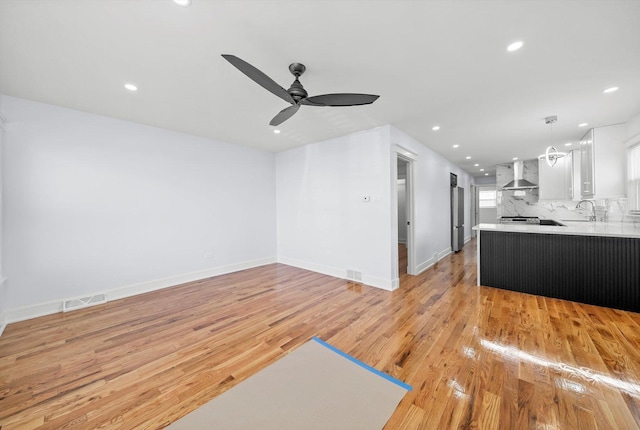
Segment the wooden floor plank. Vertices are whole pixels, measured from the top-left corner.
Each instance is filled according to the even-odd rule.
[[[460,252],[446,257],[419,276],[406,275],[406,247],[399,246],[401,288],[390,292],[279,264],[273,264],[144,294],[64,314],[51,315],[8,325],[0,339],[0,429],[115,429],[162,428],[239,383],[317,335],[360,360],[413,385],[389,421],[385,429],[477,428],[481,429],[556,428],[640,429],[640,314],[476,286],[476,245],[474,240]]]

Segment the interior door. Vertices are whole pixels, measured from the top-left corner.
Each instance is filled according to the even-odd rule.
[[[450,173],[450,206],[451,214],[450,218],[451,222],[450,226],[451,238],[451,248],[453,252],[458,251],[458,228],[457,230],[458,222],[458,205],[459,201],[458,198],[457,175]]]
[[[470,188],[470,217],[471,227],[477,226],[478,222],[478,215],[479,217],[478,208],[478,193],[477,186],[471,183]],[[471,237],[476,237],[476,231],[472,229],[471,232]]]
[[[457,250],[463,249],[464,243],[464,188],[458,187],[457,197],[458,199],[457,209],[458,209],[456,230],[457,228]]]

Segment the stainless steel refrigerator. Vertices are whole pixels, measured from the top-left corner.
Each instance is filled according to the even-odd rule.
[[[451,225],[452,229],[451,236],[451,245],[453,252],[458,252],[464,245],[464,191],[463,187],[451,186]]]

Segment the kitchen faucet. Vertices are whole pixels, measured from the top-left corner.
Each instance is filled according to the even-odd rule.
[[[592,214],[589,218],[589,221],[594,222],[596,221],[596,212],[595,205],[592,201],[588,200],[582,200],[576,205],[576,209],[580,207],[580,205],[584,202],[590,203],[592,207]]]

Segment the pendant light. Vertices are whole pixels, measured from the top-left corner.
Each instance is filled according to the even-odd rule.
[[[538,157],[541,160],[545,160],[547,164],[551,167],[556,166],[557,160],[567,155],[567,154],[563,152],[559,152],[556,147],[551,145],[546,148],[546,152]],[[545,118],[545,123],[550,125],[550,142],[552,142],[553,134],[552,128],[554,123],[557,122],[557,116],[549,116]]]

